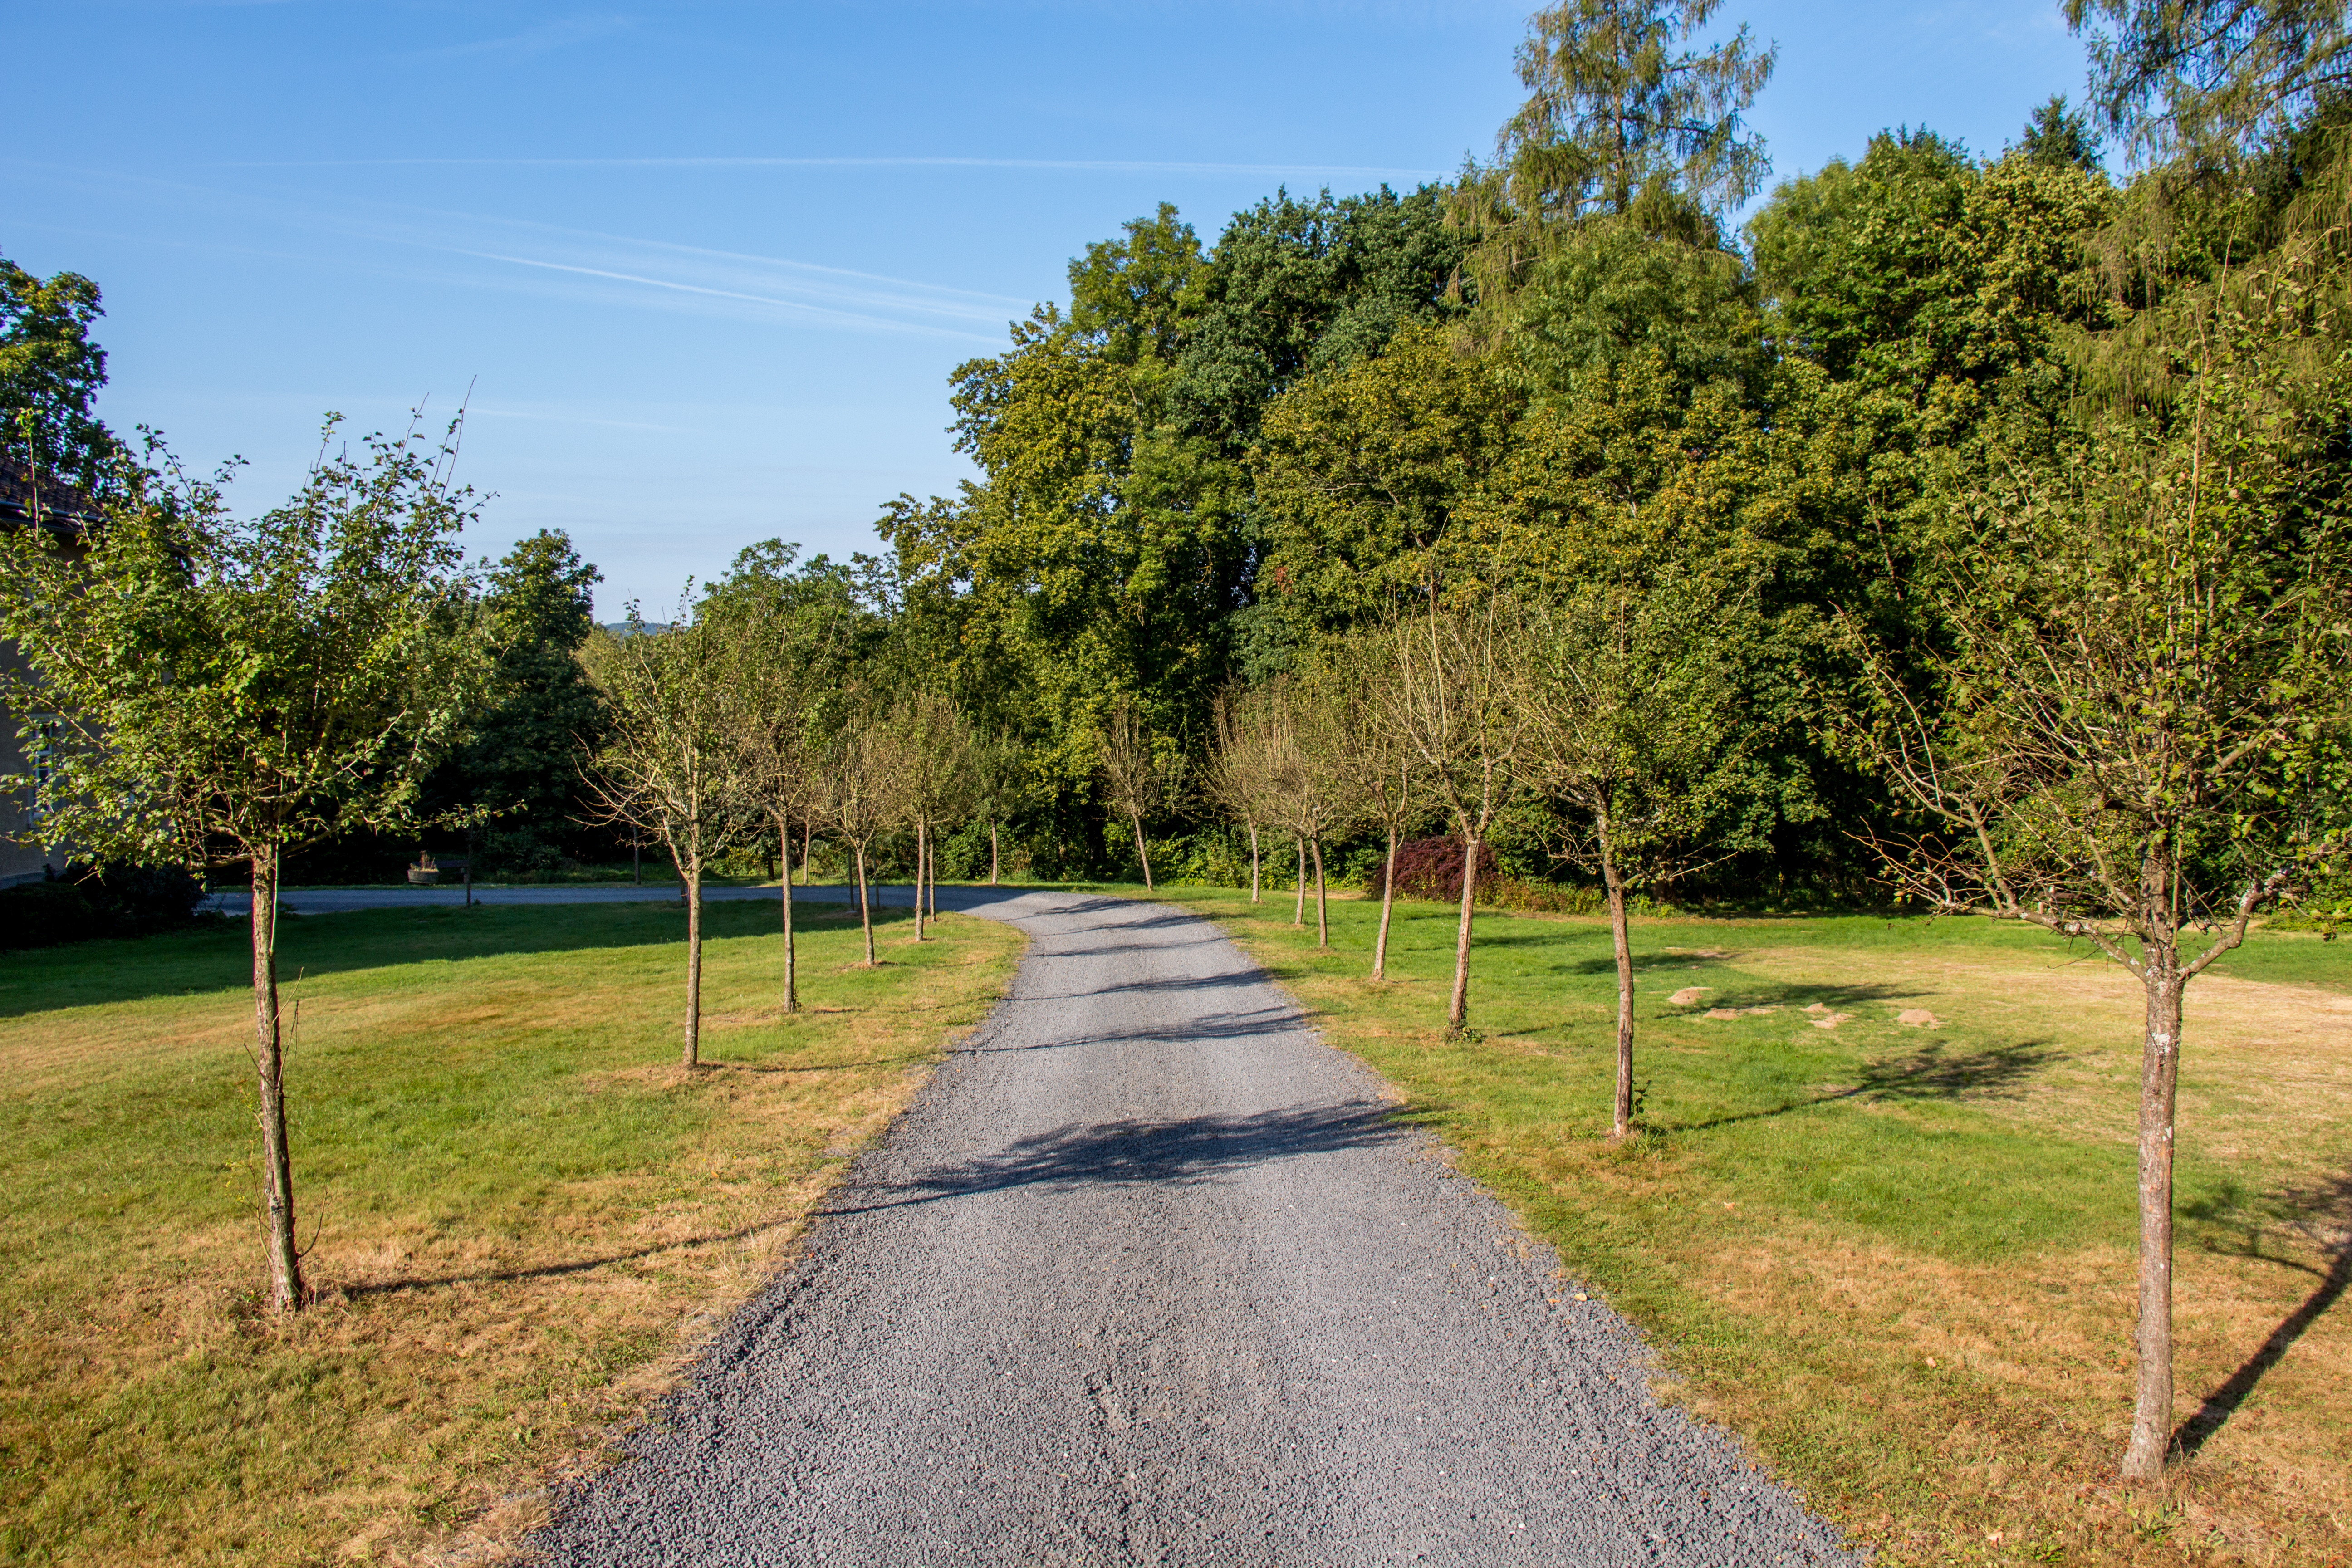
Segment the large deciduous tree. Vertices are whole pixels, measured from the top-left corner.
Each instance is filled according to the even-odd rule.
[[[0,456],[25,463],[37,488],[46,483],[87,492],[102,489],[124,470],[122,446],[93,413],[94,399],[106,382],[106,353],[89,334],[102,311],[100,290],[92,280],[73,272],[59,272],[46,279],[0,256]]]
[[[418,826],[420,788],[475,700],[482,664],[457,535],[477,511],[470,491],[452,485],[456,426],[438,446],[418,433],[337,448],[331,418],[327,449],[292,500],[248,522],[232,517],[218,489],[160,474],[120,473],[102,517],[79,532],[33,527],[0,537],[8,592],[0,600],[0,634],[25,654],[29,672],[4,680],[35,773],[5,782],[36,796],[35,835],[94,858],[247,868],[265,1242],[275,1306],[294,1310],[307,1299],[297,1237],[277,955],[279,879],[289,855],[345,833]]]
[[[477,827],[485,859],[510,869],[536,869],[557,859],[583,814],[584,767],[602,738],[605,721],[602,700],[577,657],[593,629],[593,590],[602,573],[582,559],[562,531],[543,530],[520,541],[488,572],[481,600],[483,629],[492,659],[487,690],[460,742],[425,786],[432,805]]]

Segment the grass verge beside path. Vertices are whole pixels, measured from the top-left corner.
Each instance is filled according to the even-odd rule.
[[[1829,1514],[1895,1563],[2343,1564],[2352,1553],[2352,944],[2263,933],[2190,987],[2179,1121],[2179,1414],[2194,1453],[2162,1492],[2127,1493],[2113,1479],[2130,1418],[2135,1224],[2133,1150],[2141,1001],[2131,977],[2039,934],[1980,921],[1868,918],[1637,921],[1639,1138],[1610,1143],[1615,970],[1602,921],[1482,913],[1472,988],[1473,1044],[1441,1037],[1455,913],[1450,906],[1401,905],[1387,985],[1366,980],[1375,903],[1336,902],[1331,952],[1290,927],[1288,903],[1184,888],[1159,895],[1218,920],[1304,1002],[1328,1037],[1387,1075],[1423,1122],[1663,1348],[1663,1387],[1740,1432]]]
[[[0,956],[0,1563],[270,1563],[429,1560],[462,1538],[505,1540],[533,1521],[540,1482],[644,1406],[704,1329],[778,1268],[809,1208],[848,1157],[898,1111],[955,1030],[982,1019],[1007,983],[1022,938],[1001,923],[949,916],[939,941],[914,945],[904,911],[888,911],[882,967],[863,971],[855,918],[802,910],[800,1016],[780,1014],[781,942],[772,904],[709,905],[703,1073],[677,1070],[684,913],[677,905],[625,904],[384,910],[288,920],[283,935],[297,1207],[320,1305],[287,1321],[266,1311],[256,1201],[248,970],[242,927]]]

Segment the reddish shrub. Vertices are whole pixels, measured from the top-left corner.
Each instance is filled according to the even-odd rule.
[[[1464,850],[1461,841],[1448,836],[1411,840],[1399,846],[1396,860],[1396,890],[1399,896],[1454,902],[1461,898]],[[1499,874],[1492,845],[1480,845],[1475,898],[1488,901]],[[1381,891],[1380,873],[1376,868],[1370,890]]]

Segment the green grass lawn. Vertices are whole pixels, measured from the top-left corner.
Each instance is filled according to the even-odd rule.
[[[409,910],[289,919],[283,933],[297,1213],[320,1306],[287,1321],[262,1309],[246,938],[242,926],[0,956],[0,1563],[296,1563],[399,1557],[464,1529],[497,1535],[529,1522],[536,1476],[637,1409],[702,1325],[772,1272],[829,1176],[899,1108],[954,1030],[982,1018],[1008,979],[1021,940],[1006,927],[952,916],[927,944],[893,911],[877,969],[860,969],[856,921],[803,908],[802,1016],[782,1016],[776,909],[761,900],[709,906],[704,1073],[677,1071],[684,912],[664,904]]]
[[[2191,987],[2180,1118],[2179,1417],[2224,1415],[2163,1498],[2126,1496],[2111,1480],[2129,1417],[2138,987],[2111,964],[2035,932],[1981,921],[1871,919],[1655,920],[1637,922],[1639,1139],[1607,1140],[1613,1071],[1614,967],[1604,921],[1482,913],[1474,965],[1471,1044],[1441,1037],[1454,911],[1428,904],[1401,906],[1387,985],[1366,980],[1375,903],[1335,902],[1331,951],[1290,924],[1290,901],[1186,889],[1161,894],[1223,921],[1317,1014],[1328,1039],[1361,1056],[1404,1091],[1408,1115],[1435,1131],[1591,1283],[1654,1331],[1679,1397],[1744,1432],[1823,1507],[1896,1561],[2341,1563],[2352,1536],[2352,1309],[2333,1308],[2352,1269],[2332,1259],[2352,1220],[2352,944],[2263,933]],[[1906,1009],[1933,1014],[1933,1026],[1897,1023]]]

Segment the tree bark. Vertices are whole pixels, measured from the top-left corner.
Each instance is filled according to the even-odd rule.
[[[937,901],[938,879],[936,834],[933,834],[929,852],[927,872],[930,919],[935,926],[939,918],[939,910]]]
[[[926,923],[924,887],[928,851],[928,825],[919,818],[918,825],[917,863],[914,869],[913,901],[916,923],[915,941],[920,942],[926,940]]]
[[[1481,840],[1474,835],[1465,837],[1465,850],[1459,912],[1454,973],[1449,1005],[1447,1033],[1457,1036],[1466,1028],[1467,988],[1474,918],[1475,878]]]
[[[1144,837],[1141,827],[1139,815],[1131,817],[1140,863],[1147,891],[1155,891],[1153,879]]]
[[[1260,836],[1255,821],[1247,825],[1251,847],[1252,860],[1251,903],[1256,904],[1262,901],[1261,880]]]
[[[682,1064],[689,1071],[698,1067],[702,949],[701,939],[701,865],[698,854],[688,857],[684,869],[688,911],[688,952],[687,990]]]
[[[877,962],[863,844],[854,846],[855,870],[860,915],[864,933],[865,966],[874,967]]]
[[[1328,949],[1328,935],[1327,883],[1318,832],[1310,837],[1315,870],[1316,895],[1318,921],[1318,947]]]
[[[1306,876],[1305,878],[1306,858],[1303,837],[1294,835],[1294,853],[1296,878],[1296,890],[1293,928],[1303,928]]]
[[[783,874],[780,879],[782,931],[784,941],[784,985],[783,1012],[788,1015],[797,1012],[794,903],[791,876],[792,868],[789,816],[780,813],[778,817],[779,832],[779,850]]]
[[[1385,977],[1385,957],[1389,940],[1393,902],[1395,864],[1398,847],[1398,832],[1396,825],[1392,822],[1389,825],[1387,852],[1384,864],[1382,899],[1373,963],[1372,978],[1382,981]]]
[[[278,908],[279,856],[276,845],[256,847],[252,858],[250,923],[257,1026],[257,1119],[263,1144],[263,1215],[265,1244],[272,1278],[272,1306],[279,1311],[300,1310],[308,1301],[297,1244],[284,1092],[284,1064],[275,953]]]
[[[2160,1479],[2172,1437],[2174,1390],[2172,1355],[2173,1198],[2175,1124],[2184,982],[2173,946],[2144,943],[2146,1022],[2139,1111],[2138,1180],[2140,1245],[2137,1395],[2131,1436],[2120,1471],[2126,1480]]]
[[[633,885],[642,885],[642,844],[641,836],[633,831]]]
[[[804,823],[803,839],[800,870],[802,885],[807,885],[811,873],[810,867],[813,850],[814,821],[813,816]]]
[[[991,857],[989,882],[991,886],[999,885],[1000,852],[998,824],[992,820],[990,826]]]
[[[1634,1034],[1633,997],[1634,986],[1624,888],[1606,826],[1601,831],[1601,858],[1608,901],[1618,984],[1617,1069],[1612,1136],[1622,1138],[1630,1132],[1633,1110],[1633,1069]]]

